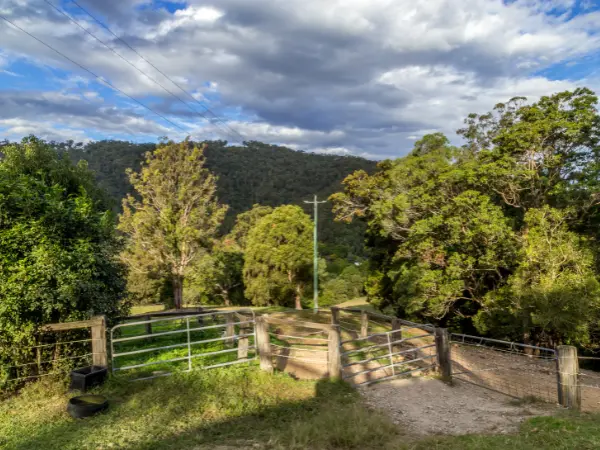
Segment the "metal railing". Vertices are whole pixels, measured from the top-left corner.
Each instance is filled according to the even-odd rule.
[[[432,333],[422,333],[426,325],[418,324],[413,324],[417,326],[405,326],[385,332],[378,332],[366,336],[342,340],[340,354],[344,361],[342,365],[343,373],[342,378],[351,382],[357,386],[364,386],[425,370],[433,369],[437,364],[434,337]],[[432,342],[419,342],[424,345],[413,346],[411,341],[426,339]],[[351,357],[363,355],[362,359],[353,361]],[[372,345],[361,346],[364,342],[373,343]],[[353,347],[348,350],[343,347],[349,345]],[[364,381],[357,381],[358,377],[363,377]],[[378,372],[384,371],[383,376],[379,376]],[[377,355],[373,352],[383,352]],[[417,330],[415,335],[410,335]],[[411,325],[411,322],[403,321]],[[371,367],[372,363],[376,367]]]
[[[112,373],[159,365],[163,365],[187,361],[187,368],[181,371],[187,372],[196,369],[207,369],[228,366],[248,362],[256,359],[256,350],[255,317],[254,311],[250,309],[242,309],[230,311],[215,311],[207,313],[138,321],[119,324],[113,327],[110,332],[112,368]],[[118,366],[117,360],[136,355],[149,354],[181,348],[187,348],[187,354],[166,359],[162,359]],[[159,323],[174,324],[179,321],[185,323],[185,328],[149,333],[138,334],[131,336],[119,336],[125,329],[137,327],[146,331],[146,324]],[[193,361],[199,358],[228,354],[238,352],[237,359],[215,364],[193,367]],[[183,342],[165,345],[152,345],[152,341],[158,337],[175,336],[183,336]],[[193,353],[194,346],[222,342],[225,348],[206,352]],[[203,334],[208,331],[217,331],[223,329],[222,336],[196,340],[191,339],[194,332]],[[122,351],[115,351],[115,345],[120,343],[140,343],[145,347]],[[171,375],[174,371],[161,371],[161,373],[136,378],[136,380],[149,379]],[[209,325],[196,326],[192,322],[203,324],[207,318],[216,321],[218,317],[223,317],[226,322]],[[252,349],[254,356],[247,356]],[[235,326],[240,330],[236,334]],[[146,341],[149,345],[145,346]]]

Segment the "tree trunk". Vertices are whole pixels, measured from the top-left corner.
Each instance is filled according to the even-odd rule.
[[[228,293],[228,290],[224,289],[222,291],[222,298],[223,296],[225,306],[230,306],[230,301]]]
[[[295,303],[295,307],[297,310],[301,310],[303,309],[301,303],[301,296],[302,292],[301,285],[299,284],[297,284],[296,288]]]
[[[183,277],[179,275],[173,275],[172,284],[173,282],[173,291],[174,303],[175,309],[181,309],[183,302]]]

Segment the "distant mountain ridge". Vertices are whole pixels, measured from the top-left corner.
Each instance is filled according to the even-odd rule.
[[[273,206],[285,204],[299,204],[312,216],[312,206],[304,204],[303,200],[311,200],[316,193],[321,201],[341,188],[341,181],[352,172],[362,169],[371,174],[376,168],[376,162],[359,157],[315,154],[297,151],[284,147],[249,141],[245,146],[228,146],[225,141],[208,141],[205,153],[207,160],[206,166],[218,177],[218,196],[220,201],[230,206],[223,231],[228,231],[234,223],[236,215],[249,209],[256,203]],[[98,182],[114,199],[116,207],[120,208],[121,200],[131,189],[125,172],[127,168],[138,170],[146,152],[154,150],[156,144],[148,143],[139,144],[123,141],[97,141],[82,146],[69,143],[57,145],[66,150],[74,161],[87,160],[90,169],[95,172]],[[361,224],[343,224],[334,222],[330,204],[320,205],[319,228],[320,232],[319,240],[344,252],[340,247],[346,247],[353,255],[362,253],[363,229]]]

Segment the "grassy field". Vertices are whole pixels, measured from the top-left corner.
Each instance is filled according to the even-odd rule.
[[[115,378],[96,391],[109,398],[111,406],[108,412],[88,419],[75,420],[66,415],[65,408],[69,395],[63,383],[48,380],[30,385],[19,394],[0,402],[0,447],[8,450],[49,449],[202,449],[215,448],[223,450],[234,448],[342,450],[347,449],[465,450],[560,449],[600,449],[600,422],[598,416],[589,415],[535,418],[525,423],[517,435],[437,437],[420,440],[406,435],[381,414],[365,408],[356,392],[343,383],[296,381],[283,374],[270,375],[252,368],[239,367],[195,372],[140,382],[127,382]]]

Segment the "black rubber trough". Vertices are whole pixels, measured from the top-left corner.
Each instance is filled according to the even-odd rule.
[[[74,418],[79,419],[92,416],[105,410],[108,408],[108,400],[104,397],[100,395],[85,394],[81,396],[77,396],[70,399],[67,406],[67,412]]]
[[[108,372],[106,367],[92,365],[87,367],[82,368],[71,371],[70,376],[71,381],[70,384],[70,390],[77,390],[84,392],[95,386],[102,384],[106,379]]]

